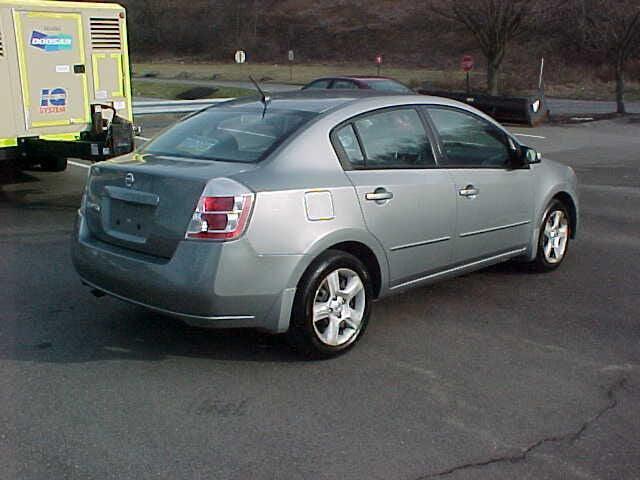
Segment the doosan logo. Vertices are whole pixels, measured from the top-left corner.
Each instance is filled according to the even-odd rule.
[[[72,50],[73,39],[72,36],[63,34],[50,35],[36,31],[33,31],[31,35],[30,45],[36,48],[49,52],[65,50]]]

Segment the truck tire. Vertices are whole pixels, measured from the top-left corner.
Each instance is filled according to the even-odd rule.
[[[67,169],[67,159],[62,157],[51,157],[42,160],[39,162],[43,171],[54,172],[61,172]]]

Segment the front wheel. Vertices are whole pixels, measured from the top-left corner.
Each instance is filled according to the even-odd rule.
[[[537,248],[537,253],[536,260],[531,264],[534,270],[540,272],[546,272],[554,270],[559,267],[565,258],[568,251],[570,239],[570,220],[568,212],[563,203],[555,199],[548,208],[541,225]]]
[[[365,331],[370,315],[370,306],[373,295],[370,277],[365,267],[358,258],[346,252],[329,250],[317,259],[307,271],[300,282],[294,303],[288,336],[292,346],[305,355],[312,358],[327,358],[339,355],[352,348]]]

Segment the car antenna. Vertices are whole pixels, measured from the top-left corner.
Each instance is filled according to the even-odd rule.
[[[257,81],[252,77],[254,76],[249,75],[249,78],[254,85],[256,89],[257,89],[261,96],[261,102],[262,102],[264,106],[263,113],[262,117],[264,118],[268,105],[271,100],[271,99],[267,94],[260,86]]]

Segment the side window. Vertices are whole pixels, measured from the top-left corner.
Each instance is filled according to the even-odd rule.
[[[331,80],[316,80],[304,88],[307,89],[328,89],[330,84]]]
[[[364,165],[364,158],[352,125],[349,124],[336,131],[335,138],[337,140],[338,146],[343,151],[344,155],[353,166],[360,167]]]
[[[348,80],[335,80],[331,88],[334,89],[358,89],[357,85],[353,82]]]
[[[445,167],[466,167],[470,168],[479,167],[500,168],[508,166],[511,156],[509,145],[508,136],[500,129],[488,122],[467,112],[445,108],[429,107],[428,111],[441,140],[445,155],[440,164]]]
[[[365,167],[369,169],[400,168],[427,168],[435,166],[433,152],[422,121],[417,111],[413,107],[393,110],[388,110],[358,119],[354,122],[364,150]]]

